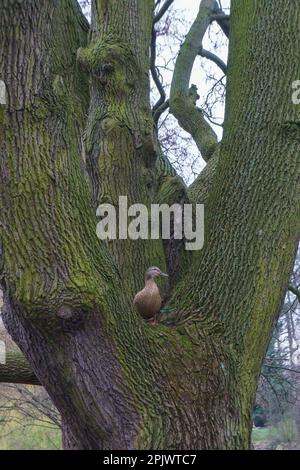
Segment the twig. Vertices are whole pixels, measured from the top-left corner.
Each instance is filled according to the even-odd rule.
[[[159,11],[155,16],[153,22],[153,24],[157,23],[163,16],[174,1],[175,0],[166,0],[165,2]]]

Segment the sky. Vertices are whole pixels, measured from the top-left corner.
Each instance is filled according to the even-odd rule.
[[[196,84],[200,99],[197,104],[201,107],[201,102],[202,104],[211,88],[212,83],[207,80],[209,74],[215,75],[218,80],[224,75],[213,63],[199,57],[195,61],[191,77],[190,84]],[[227,42],[223,34],[218,35],[219,27],[214,23],[209,36],[206,32],[203,43],[204,48],[213,52],[219,56],[226,64],[228,51]],[[173,4],[173,9],[182,12],[182,18],[184,18],[186,25],[182,28],[182,32],[186,34],[198,14],[200,4],[200,0],[175,0]],[[195,177],[195,174],[190,172],[190,162],[196,161],[194,169],[197,174],[204,168],[205,164],[195,144],[191,143],[188,150],[192,157],[186,166],[183,176],[186,182],[190,184]],[[215,120],[222,125],[224,114],[224,103],[215,106],[213,115],[220,118]],[[230,0],[221,0],[222,9],[229,14]],[[222,127],[212,125],[220,141],[222,137]],[[214,48],[214,41],[218,44],[217,49]],[[179,131],[184,135],[184,131]]]
[[[179,8],[187,10],[190,12],[191,18],[195,18],[195,16],[199,10],[200,0],[175,0],[174,3],[175,8]],[[224,10],[229,7],[230,1],[228,0],[222,0],[221,3]]]

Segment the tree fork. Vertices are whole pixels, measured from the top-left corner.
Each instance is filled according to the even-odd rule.
[[[86,34],[72,0],[61,0],[57,2],[30,2],[30,9],[17,2],[7,2],[8,14],[1,17],[1,34],[12,52],[17,39],[22,46],[22,53],[30,67],[20,70],[10,61],[1,62],[9,94],[8,106],[0,108],[0,124],[3,141],[0,157],[1,237],[2,244],[1,283],[4,289],[4,323],[28,360],[37,379],[43,384],[62,415],[65,448],[102,449],[243,449],[250,444],[251,412],[258,373],[288,279],[299,229],[299,149],[297,109],[292,104],[289,94],[280,93],[283,84],[300,74],[300,61],[290,68],[289,54],[297,55],[297,42],[286,39],[287,24],[296,32],[300,9],[286,0],[272,5],[267,0],[233,1],[230,29],[230,49],[224,138],[207,201],[206,243],[203,252],[195,255],[180,283],[174,287],[170,303],[177,311],[174,327],[146,325],[133,311],[131,293],[141,281],[142,267],[151,260],[165,261],[162,245],[137,249],[138,258],[134,258],[131,247],[126,254],[127,265],[123,265],[121,246],[111,249],[96,239],[91,193],[111,198],[129,189],[129,195],[147,203],[160,192],[145,183],[149,176],[156,178],[157,165],[154,160],[146,167],[133,130],[144,128],[129,101],[135,92],[121,89],[121,102],[116,103],[123,124],[130,122],[130,127],[115,126],[114,101],[117,92],[115,71],[120,66],[119,58],[110,66],[100,65],[100,73],[85,65],[92,75],[90,110],[86,130],[87,152],[81,147],[88,99],[87,78],[76,62],[76,49],[87,47]],[[124,32],[124,21],[112,22],[109,8],[113,4],[119,20],[136,13],[137,63],[149,66],[146,50],[150,43],[153,9],[148,1],[130,0],[130,14],[125,9],[125,2],[99,1],[93,3],[92,48],[109,31],[113,35]],[[97,117],[97,106],[113,115],[112,128],[109,117],[103,131],[103,116]],[[142,96],[134,103],[147,105],[145,82],[138,89]],[[17,28],[11,28],[7,18],[17,17]],[[32,68],[32,50],[40,51]],[[125,120],[124,109],[134,112]],[[21,84],[16,79],[21,73],[25,79]],[[27,49],[25,45],[34,43],[36,48]],[[269,88],[270,74],[275,87]],[[85,172],[86,160],[91,183]],[[274,60],[279,51],[281,61]],[[126,272],[130,279],[124,284]],[[116,44],[124,44],[123,37]]]

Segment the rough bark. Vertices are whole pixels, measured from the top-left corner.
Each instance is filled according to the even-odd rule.
[[[297,47],[291,47],[286,31],[294,31],[300,14],[300,8],[293,8],[282,2],[272,9],[272,21],[266,12],[270,6],[267,2],[253,2],[245,4],[237,0],[232,3],[228,85],[224,134],[215,176],[206,207],[206,243],[182,285],[178,286],[172,301],[176,305],[185,296],[185,306],[179,315],[183,322],[197,322],[199,317],[204,316],[224,323],[225,335],[238,355],[239,384],[243,394],[253,395],[262,359],[288,282],[299,234],[299,149],[298,111],[291,101],[290,88],[294,76],[300,75],[299,65],[292,65],[284,57],[300,55]],[[189,314],[194,308],[194,321]]]
[[[149,48],[152,29],[154,2],[130,0],[127,4],[114,0],[110,2],[99,0],[92,3],[92,15],[91,40],[87,48],[81,48],[78,52],[78,63],[91,74],[91,100],[85,135],[87,166],[93,188],[93,200],[96,206],[100,203],[109,203],[118,208],[118,197],[125,194],[128,198],[128,206],[137,202],[145,204],[148,208],[154,200],[157,191],[156,164],[158,151],[149,99],[149,69],[150,65]],[[146,265],[161,265],[161,269],[166,269],[166,261],[161,240],[151,242],[142,240],[125,240],[121,239],[109,244],[109,249],[132,297],[142,285]]]
[[[28,360],[37,379],[42,383],[62,415],[64,448],[103,449],[244,449],[250,444],[251,412],[259,370],[289,276],[299,231],[299,142],[297,108],[292,105],[288,87],[284,96],[281,89],[300,75],[300,61],[290,62],[289,57],[299,54],[296,38],[300,7],[286,0],[271,3],[266,0],[232,1],[225,133],[207,197],[205,250],[194,255],[179,283],[173,287],[170,305],[176,310],[171,327],[167,322],[154,328],[144,323],[132,308],[132,294],[142,285],[144,268],[157,263],[163,270],[168,261],[163,242],[100,242],[96,236],[95,206],[100,202],[115,202],[118,194],[129,194],[129,203],[186,197],[184,188],[158,152],[149,102],[149,58],[154,2],[146,0],[93,1],[93,18],[89,45],[86,25],[73,0],[17,2],[7,0],[0,22],[0,56],[10,59],[0,63],[0,73],[7,85],[8,105],[0,108],[1,150],[0,156],[1,236],[1,282],[4,292],[4,323]],[[87,88],[88,76],[91,80],[90,97]],[[294,32],[295,38],[287,37],[287,30]]]
[[[4,364],[0,363],[0,383],[11,383],[39,385],[41,384],[34,374],[30,365],[26,359],[23,355],[19,353],[10,352],[6,354],[6,359]]]

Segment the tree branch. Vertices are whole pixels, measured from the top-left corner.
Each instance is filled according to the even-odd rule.
[[[169,99],[168,99],[156,110],[153,117],[155,125],[157,126],[160,117],[169,107]]]
[[[300,303],[300,290],[296,288],[290,284],[288,286],[288,290],[294,294],[297,298]]]
[[[155,114],[156,110],[165,102],[166,96],[165,91],[161,82],[160,82],[156,67],[156,31],[154,27],[154,25],[152,29],[151,45],[150,52],[151,50],[150,63],[150,68],[152,77],[155,84],[159,92],[160,96],[159,100],[157,101],[153,107],[153,113]]]
[[[174,1],[175,0],[166,0],[165,2],[159,11],[154,18],[153,23],[154,24],[158,22],[163,16]]]
[[[221,69],[225,76],[227,73],[227,65],[216,55],[211,52],[206,50],[201,47],[200,52],[199,50],[199,55],[212,61]]]
[[[31,368],[28,362],[25,358],[21,353],[10,352],[6,354],[6,364],[0,364],[0,383],[15,383],[22,384],[41,385],[39,381],[36,377]]]
[[[182,128],[191,134],[203,158],[208,161],[214,152],[218,143],[217,136],[212,128],[205,119],[202,112],[196,105],[197,98],[196,87],[189,88],[189,84],[194,61],[202,47],[202,41],[206,31],[211,21],[210,15],[216,10],[217,3],[213,0],[202,0],[197,17],[185,39],[181,47],[176,63],[171,87],[170,98],[170,112],[177,118],[179,123]]]
[[[218,24],[226,36],[228,38],[229,38],[230,28],[230,19],[229,15],[224,14],[222,10],[219,10],[217,14],[211,15],[211,19],[215,21],[217,21]]]
[[[300,374],[300,370],[298,370],[282,366],[277,366],[273,365],[265,364],[265,367],[276,369],[286,370],[287,371]]]

